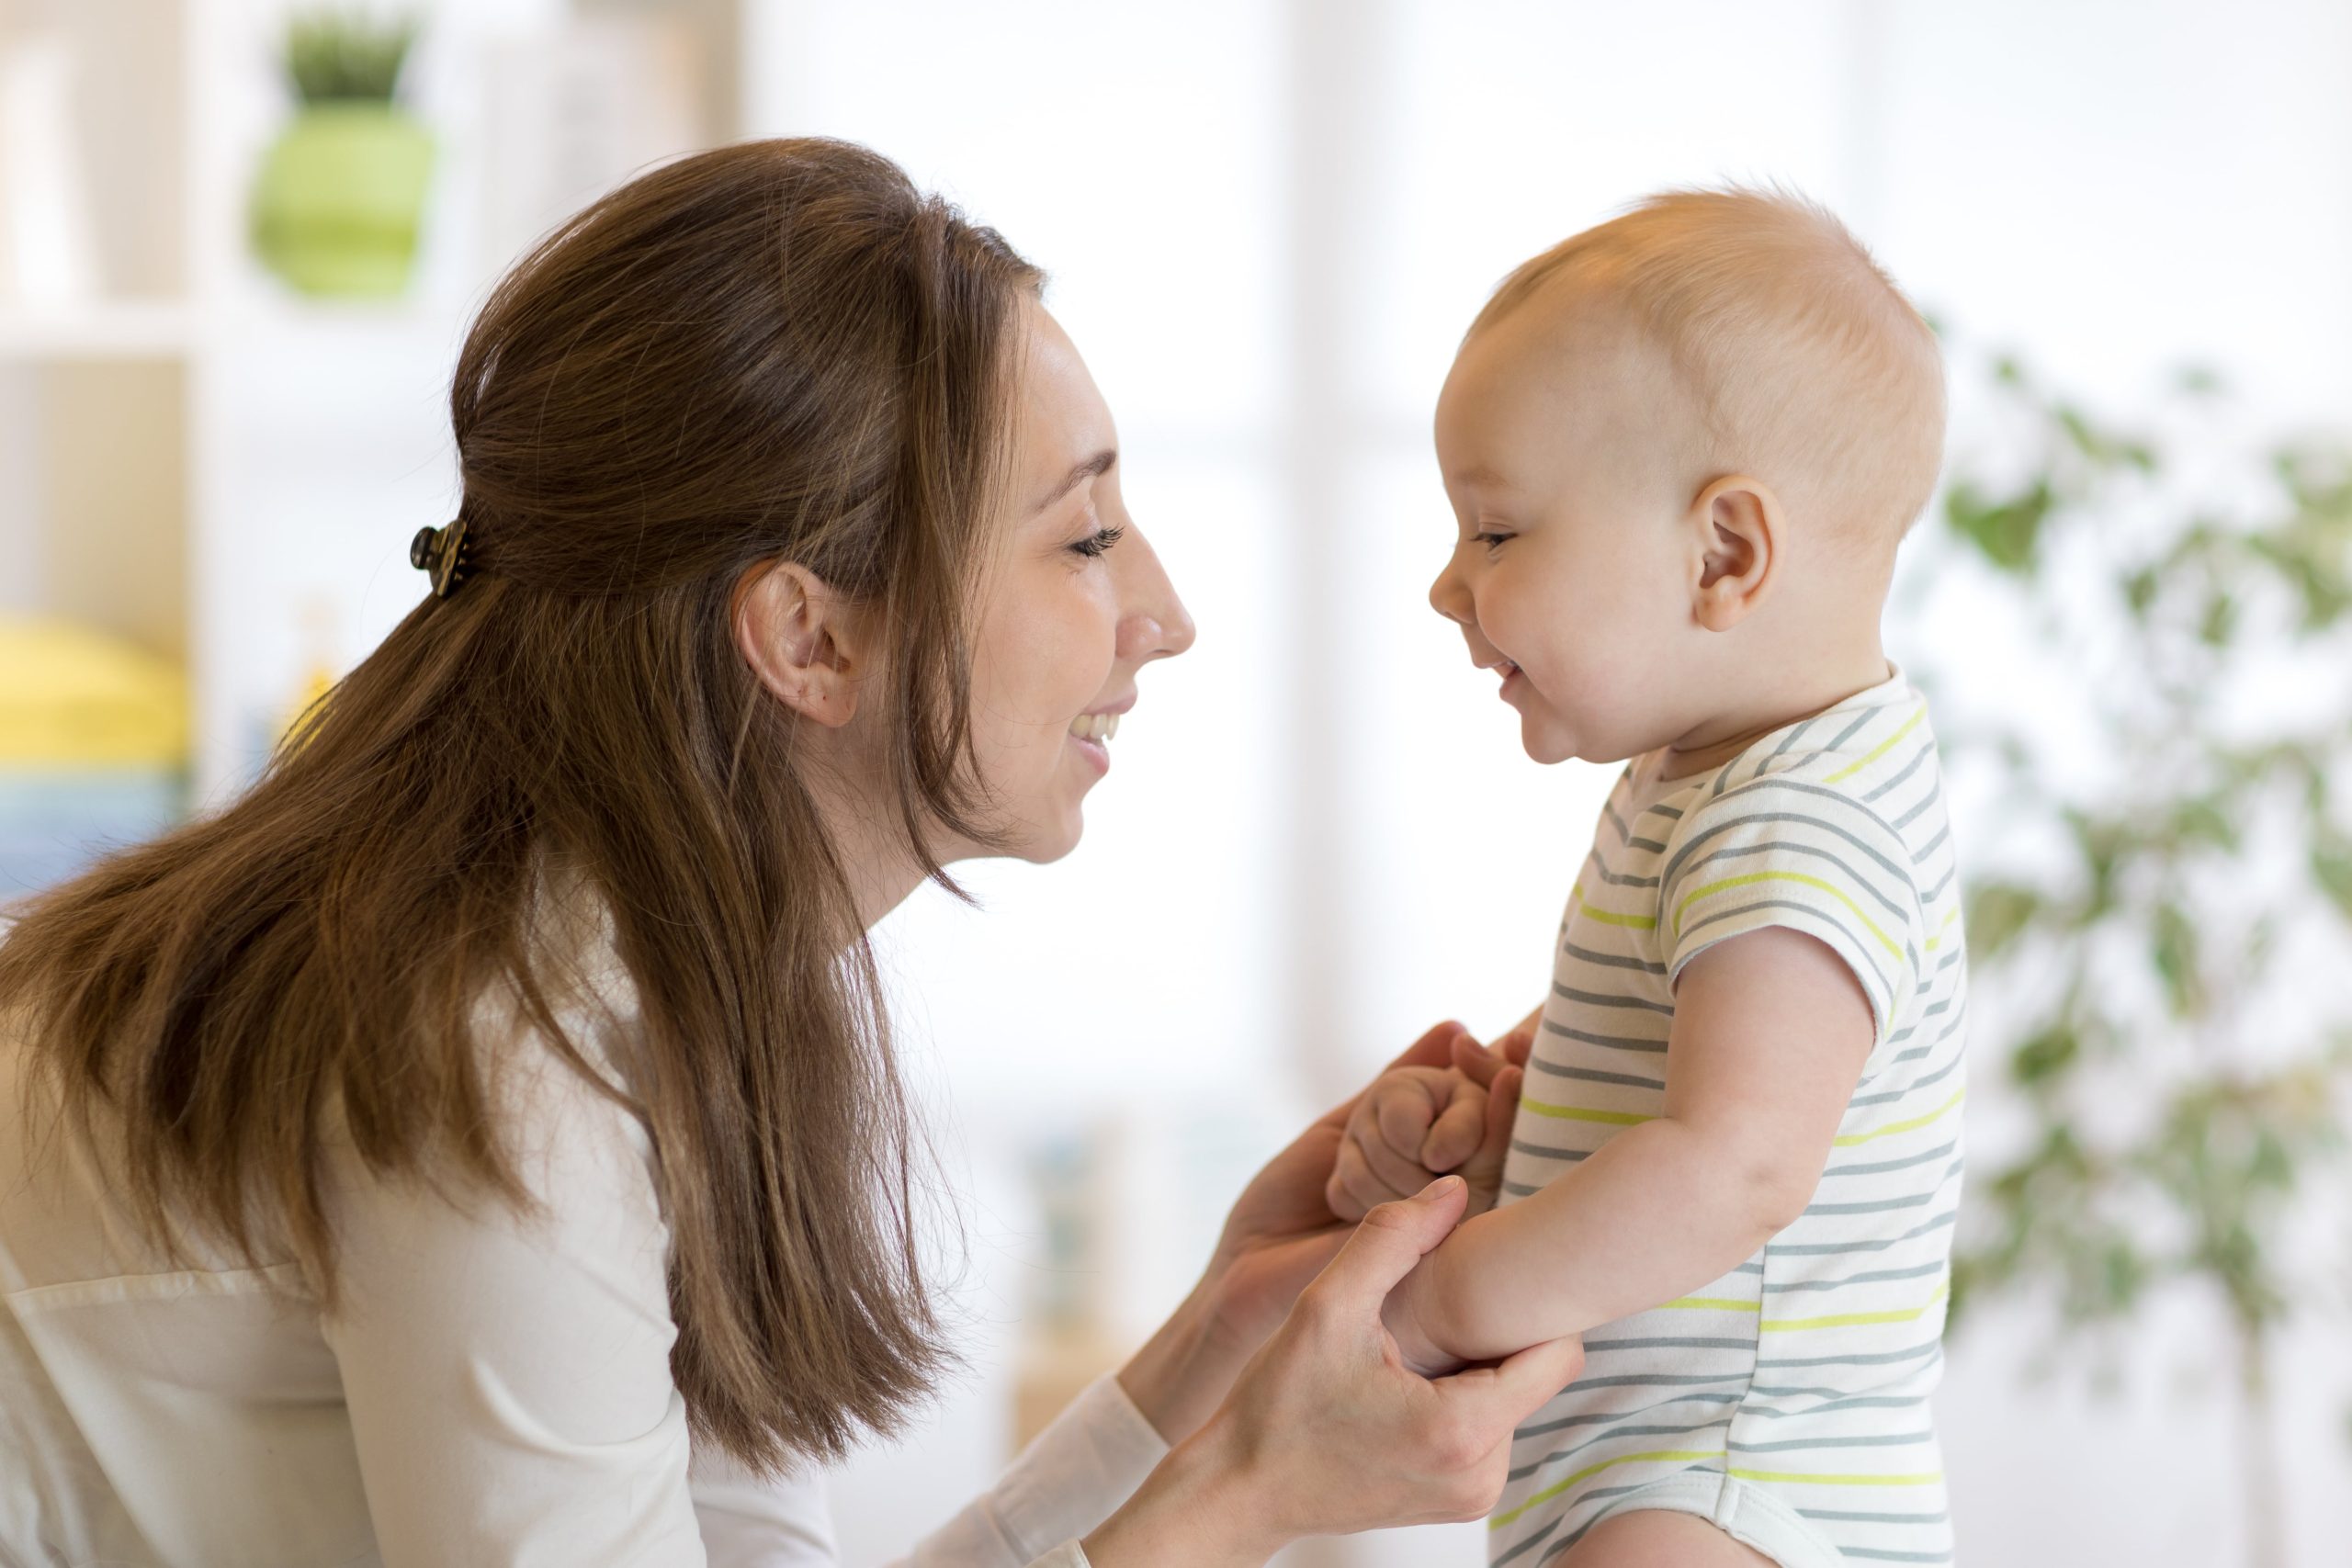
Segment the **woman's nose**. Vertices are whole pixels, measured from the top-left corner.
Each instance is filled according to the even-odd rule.
[[[1192,647],[1197,632],[1193,622],[1148,541],[1137,532],[1129,542],[1138,547],[1129,559],[1133,569],[1118,628],[1117,653],[1121,659],[1137,664],[1181,654]]]

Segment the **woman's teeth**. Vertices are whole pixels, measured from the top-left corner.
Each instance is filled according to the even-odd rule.
[[[1069,733],[1080,739],[1099,742],[1115,737],[1119,727],[1119,715],[1104,713],[1080,716],[1071,723]]]

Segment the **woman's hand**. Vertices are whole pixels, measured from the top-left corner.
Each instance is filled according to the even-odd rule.
[[[1119,1373],[1121,1385],[1151,1424],[1172,1446],[1192,1433],[1224,1399],[1241,1366],[1283,1319],[1302,1289],[1326,1266],[1352,1228],[1333,1214],[1323,1196],[1348,1117],[1363,1096],[1359,1095],[1320,1117],[1262,1168],[1236,1201],[1208,1267],[1194,1292]],[[1396,1059],[1388,1071],[1412,1066],[1442,1066],[1451,1061],[1455,1041],[1469,1038],[1463,1025],[1449,1021],[1429,1030]]]
[[[1158,1431],[1173,1445],[1193,1432],[1224,1399],[1241,1366],[1282,1323],[1304,1287],[1327,1265],[1353,1228],[1332,1212],[1325,1192],[1350,1119],[1370,1089],[1321,1116],[1262,1168],[1236,1201],[1204,1277],[1193,1293],[1119,1373],[1122,1386]],[[1450,1064],[1471,1061],[1489,1085],[1501,1066],[1523,1065],[1532,1033],[1524,1024],[1487,1053],[1459,1022],[1444,1021],[1428,1030],[1385,1070],[1447,1069]],[[1490,1163],[1498,1174],[1508,1123],[1498,1143],[1474,1156],[1473,1169]],[[1491,1186],[1471,1195],[1478,1210],[1492,1203]]]
[[[1467,1192],[1460,1178],[1446,1178],[1411,1199],[1374,1209],[1241,1374],[1230,1397],[1084,1545],[1096,1568],[1143,1568],[1151,1564],[1255,1564],[1300,1537],[1478,1517],[1493,1506],[1506,1480],[1511,1433],[1519,1422],[1577,1374],[1584,1357],[1573,1338],[1530,1348],[1498,1364],[1428,1381],[1405,1369],[1380,1317],[1388,1292],[1464,1216]]]
[[[1370,1091],[1369,1088],[1321,1117],[1261,1170],[1234,1203],[1206,1275],[1216,1285],[1220,1325],[1248,1355],[1258,1348],[1289,1313],[1300,1292],[1330,1260],[1363,1213],[1336,1215],[1327,1200],[1326,1189],[1350,1119]],[[1411,1044],[1383,1074],[1445,1067],[1458,1044],[1476,1048],[1464,1026],[1449,1021],[1434,1026]]]

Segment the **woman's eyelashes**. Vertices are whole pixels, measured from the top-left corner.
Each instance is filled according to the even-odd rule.
[[[1125,528],[1117,526],[1102,527],[1070,545],[1069,548],[1079,555],[1090,559],[1101,558],[1125,536]]]

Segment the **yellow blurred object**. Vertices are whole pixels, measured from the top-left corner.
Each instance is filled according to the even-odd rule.
[[[181,767],[187,760],[190,742],[187,676],[169,661],[92,628],[59,620],[0,621],[0,766],[26,765]]]
[[[322,597],[314,596],[305,605],[301,618],[302,638],[305,648],[305,674],[296,694],[280,717],[276,739],[280,746],[292,742],[318,703],[331,692],[337,680],[334,653],[335,619],[332,604]]]

